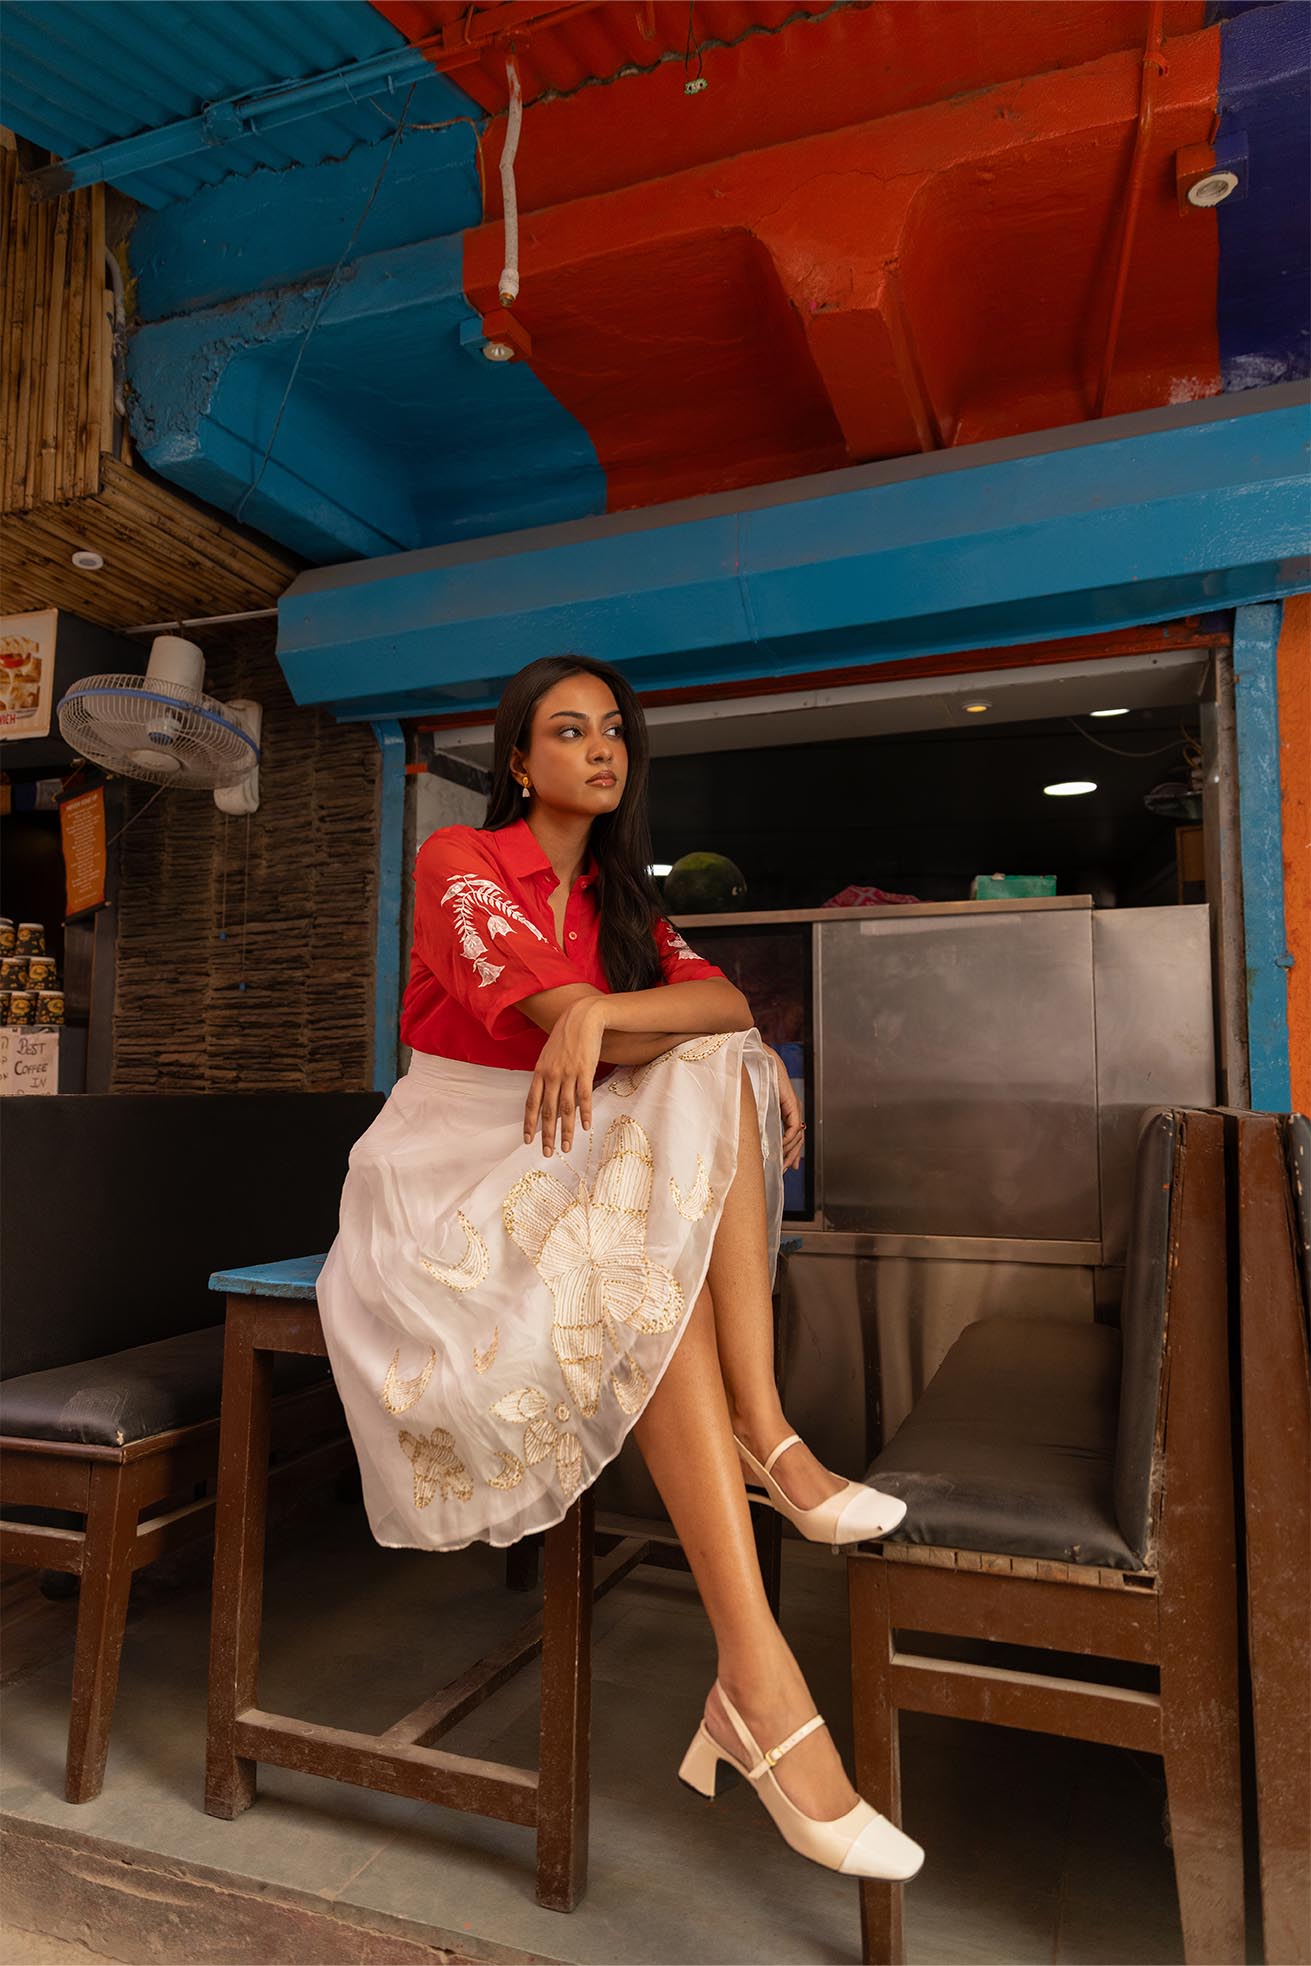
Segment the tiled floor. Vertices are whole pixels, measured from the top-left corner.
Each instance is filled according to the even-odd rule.
[[[536,1906],[529,1831],[275,1769],[262,1769],[256,1806],[231,1824],[207,1816],[201,1807],[208,1605],[206,1566],[194,1558],[165,1580],[139,1578],[103,1796],[79,1808],[61,1800],[73,1604],[53,1607],[62,1641],[8,1690],[0,1806],[6,1813],[488,1941],[587,1966],[859,1961],[856,1888],[787,1851],[755,1797],[739,1783],[712,1806],[691,1795],[674,1777],[714,1670],[710,1637],[689,1576],[643,1567],[598,1605],[595,1630],[590,1877],[585,1901],[567,1917]],[[908,1951],[913,1962],[1085,1962],[1130,1966],[1183,1959],[1170,1858],[1162,1842],[1160,1765],[1113,1750],[911,1716],[903,1722],[904,1824],[928,1848],[927,1866],[907,1892]],[[387,1725],[513,1629],[538,1600],[503,1588],[503,1558],[480,1545],[448,1557],[382,1550],[371,1542],[361,1509],[323,1498],[278,1526],[270,1539],[261,1696],[272,1709],[370,1730]],[[844,1565],[825,1550],[786,1542],[783,1623],[851,1765]],[[442,1741],[455,1750],[532,1764],[536,1761],[537,1669],[516,1678]]]

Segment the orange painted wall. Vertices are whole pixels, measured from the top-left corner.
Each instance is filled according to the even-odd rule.
[[[1289,1052],[1292,1107],[1304,1113],[1311,1112],[1311,594],[1301,594],[1285,603],[1278,653],[1279,724],[1286,937],[1293,960],[1288,991]]]

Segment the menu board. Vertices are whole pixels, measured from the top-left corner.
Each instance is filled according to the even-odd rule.
[[[60,1028],[0,1026],[0,1096],[54,1094],[58,1093]]]
[[[59,812],[66,883],[66,919],[103,906],[105,902],[106,854],[106,829],[104,787],[100,787],[60,802]]]
[[[58,614],[56,609],[0,617],[0,739],[21,739],[47,736],[50,730],[53,692],[54,661]]]

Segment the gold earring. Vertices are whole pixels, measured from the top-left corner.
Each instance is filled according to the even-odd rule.
[[[525,779],[521,781],[522,790],[521,795],[524,800],[530,798],[530,786],[528,780]]]

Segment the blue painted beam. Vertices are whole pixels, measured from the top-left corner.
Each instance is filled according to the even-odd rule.
[[[85,150],[31,173],[26,182],[36,200],[58,197],[66,192],[100,182],[118,182],[218,146],[277,129],[306,118],[335,111],[379,94],[389,94],[429,78],[433,72],[422,51],[404,44],[322,74],[275,84],[207,104],[202,112]]]
[[[1234,619],[1233,654],[1238,770],[1251,1107],[1257,1111],[1288,1112],[1291,1100],[1287,1007],[1288,972],[1292,965],[1285,922],[1277,662],[1281,606],[1268,604],[1237,608]]]
[[[401,982],[401,890],[405,785],[405,740],[398,724],[379,721],[372,726],[381,750],[377,915],[375,935],[373,1089],[389,1093],[396,1080]]]
[[[537,655],[577,649],[618,664],[639,687],[654,689],[1088,634],[1271,599],[1311,585],[1306,479],[1311,422],[1305,388],[1294,384],[740,493],[307,573],[294,583],[280,605],[278,656],[297,702],[330,705],[341,718],[428,714],[493,705],[506,678]]]
[[[471,314],[462,286],[462,241],[458,235],[374,252],[348,264],[316,319],[322,282],[184,314],[139,328],[129,347],[133,435],[143,459],[163,476],[216,507],[233,513],[312,561],[393,553],[428,542],[516,527],[542,512],[561,519],[603,509],[605,484],[590,439],[524,364],[498,368],[467,353],[460,345],[460,326]],[[299,355],[300,367],[279,424],[286,382]]]

